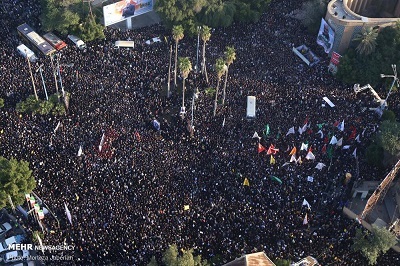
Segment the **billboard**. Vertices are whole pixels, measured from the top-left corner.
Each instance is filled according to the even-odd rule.
[[[321,21],[321,23],[319,31],[317,38],[317,43],[323,47],[324,47],[325,52],[328,53],[331,51],[333,45],[334,39],[334,32],[332,28],[328,25],[326,21],[322,18]]]
[[[127,19],[133,17],[146,13],[153,10],[153,0],[123,0],[103,7],[104,23],[105,27]]]

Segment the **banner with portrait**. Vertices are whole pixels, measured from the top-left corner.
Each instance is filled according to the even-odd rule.
[[[319,31],[317,38],[317,43],[323,47],[326,53],[329,53],[331,50],[333,46],[334,38],[334,32],[332,28],[328,25],[326,21],[322,18],[321,21],[321,23]]]
[[[104,23],[105,27],[127,19],[133,17],[149,12],[153,10],[153,0],[123,0],[103,7]]]

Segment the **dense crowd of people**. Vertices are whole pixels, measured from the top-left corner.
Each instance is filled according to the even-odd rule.
[[[47,245],[58,245],[65,242],[76,246],[73,252],[65,251],[63,255],[73,255],[75,265],[145,265],[153,255],[160,261],[162,251],[175,242],[179,248],[194,248],[195,253],[218,265],[250,252],[263,251],[274,260],[280,258],[296,261],[311,254],[323,265],[363,265],[367,260],[350,248],[358,223],[343,216],[341,210],[349,197],[352,184],[358,180],[382,177],[382,173],[365,162],[364,151],[379,124],[377,115],[362,108],[374,104],[369,94],[354,95],[352,89],[335,80],[326,70],[330,59],[316,43],[316,36],[310,35],[290,13],[301,6],[301,1],[272,1],[270,8],[257,24],[235,24],[228,28],[213,30],[206,49],[207,67],[211,79],[208,85],[201,73],[191,72],[186,83],[186,117],[182,120],[179,114],[182,98],[179,77],[177,89],[171,80],[171,97],[166,96],[170,45],[165,42],[148,45],[143,42],[153,37],[169,38],[172,33],[160,24],[134,30],[105,29],[106,39],[88,43],[85,52],[70,46],[61,53],[63,87],[71,94],[67,115],[62,117],[20,114],[15,111],[15,104],[33,93],[26,61],[18,55],[15,48],[20,42],[15,30],[17,25],[26,22],[37,29],[41,26],[37,18],[40,9],[38,1],[5,0],[2,7],[11,11],[2,19],[0,97],[5,98],[5,107],[0,111],[2,133],[0,137],[1,155],[29,161],[37,182],[36,193],[47,203],[62,225],[57,229],[48,214],[43,221],[53,231],[43,238]],[[236,47],[236,59],[229,69],[226,105],[218,104],[217,115],[213,116],[214,95],[207,93],[206,88],[216,86],[217,81],[213,65],[217,57],[222,57],[227,45]],[[291,48],[305,43],[322,58],[320,64],[310,68],[292,53]],[[196,60],[196,38],[185,37],[179,44],[178,56],[189,56],[194,67]],[[56,92],[49,59],[42,58],[48,92]],[[257,118],[246,120],[246,99],[248,95],[256,96]],[[136,42],[135,49],[114,49],[114,41],[130,39]],[[190,135],[187,129],[191,119],[192,95],[197,88],[200,94],[194,101],[194,135]],[[379,258],[379,265],[392,265],[399,256],[390,251]],[[265,151],[258,153],[258,143],[268,149],[272,143],[279,150],[271,156]],[[35,75],[40,98],[45,98],[39,76]],[[333,136],[344,141],[342,145],[329,144]],[[297,146],[296,162],[290,162],[292,148]],[[65,203],[73,216],[70,224],[65,214]],[[352,173],[353,179],[344,186],[345,173]],[[336,105],[332,109],[323,99],[327,97]],[[155,129],[152,120],[160,121],[160,131]],[[317,162],[326,165],[321,170],[316,168]],[[297,129],[305,126],[305,131],[300,135]],[[307,145],[306,150],[299,150],[302,143]],[[294,126],[296,133],[286,134]],[[316,159],[305,158],[311,152]],[[303,207],[304,198],[311,205]],[[246,177],[250,184],[243,185]],[[82,146],[82,156],[77,155]],[[255,131],[260,137],[253,138]]]

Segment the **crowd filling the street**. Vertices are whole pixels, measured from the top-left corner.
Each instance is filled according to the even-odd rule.
[[[70,45],[61,52],[60,63],[63,88],[71,94],[67,114],[60,117],[16,113],[15,105],[33,93],[27,62],[15,49],[22,42],[16,33],[16,27],[25,22],[39,30],[39,1],[4,0],[2,6],[9,11],[1,16],[0,65],[1,97],[5,99],[5,107],[0,110],[0,156],[29,161],[37,183],[36,192],[58,218],[60,225],[48,214],[42,221],[49,230],[43,239],[46,245],[74,244],[74,251],[62,251],[59,256],[73,256],[74,260],[64,261],[69,265],[146,265],[154,255],[160,261],[162,252],[172,243],[183,249],[193,248],[195,253],[210,261],[217,260],[222,264],[247,253],[263,251],[272,259],[282,258],[296,261],[309,255],[314,257],[323,265],[366,265],[366,259],[351,250],[352,238],[360,225],[342,214],[341,208],[346,205],[354,182],[361,180],[380,180],[386,175],[366,162],[364,150],[379,127],[379,116],[363,107],[374,107],[373,97],[365,93],[355,94],[352,87],[336,80],[326,69],[330,59],[316,43],[316,36],[310,35],[291,13],[302,5],[294,0],[272,2],[270,7],[257,23],[248,24],[234,23],[231,27],[213,29],[206,50],[206,62],[210,84],[206,83],[203,73],[192,69],[186,81],[185,118],[179,115],[182,99],[182,78],[178,75],[178,86],[171,80],[171,96],[167,97],[169,54],[170,45],[175,45],[170,31],[160,23],[132,31],[106,27],[104,40],[88,42],[86,52]],[[213,113],[214,95],[206,90],[217,85],[214,63],[218,57],[223,57],[226,45],[236,49],[236,59],[229,68],[225,105],[219,101],[215,117]],[[40,99],[45,99],[40,76],[35,71],[42,63],[48,92],[55,93],[55,86],[49,58],[41,58],[40,62],[32,64]],[[292,48],[305,44],[321,57],[319,64],[309,68],[292,52]],[[179,42],[178,56],[190,57],[193,67],[196,63],[197,36],[185,37]],[[246,119],[246,96],[256,96],[256,119]],[[378,265],[393,265],[399,261],[399,255],[392,251],[378,258]],[[131,40],[135,42],[135,49],[113,48],[116,40]],[[389,100],[389,107],[398,105],[399,97],[394,93]],[[192,101],[194,133],[189,134]],[[148,45],[145,41],[158,36],[162,40]],[[330,107],[322,97],[328,97],[336,107]],[[66,218],[65,204],[71,214],[71,222]],[[346,173],[353,175],[349,183],[344,182]],[[159,128],[154,126],[153,120],[159,121]],[[221,87],[217,98],[222,99]]]

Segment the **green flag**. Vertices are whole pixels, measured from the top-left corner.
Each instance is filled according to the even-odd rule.
[[[332,159],[333,155],[333,147],[331,144],[328,148],[327,153],[329,159]]]
[[[319,129],[323,129],[321,128],[323,127],[325,123],[319,123],[321,124],[317,124],[317,126]]]
[[[268,123],[266,126],[265,124],[264,135],[267,136],[268,136],[270,132],[270,128]]]
[[[282,180],[275,176],[272,176],[271,174],[270,178],[275,181],[280,182],[278,183],[282,184]]]

